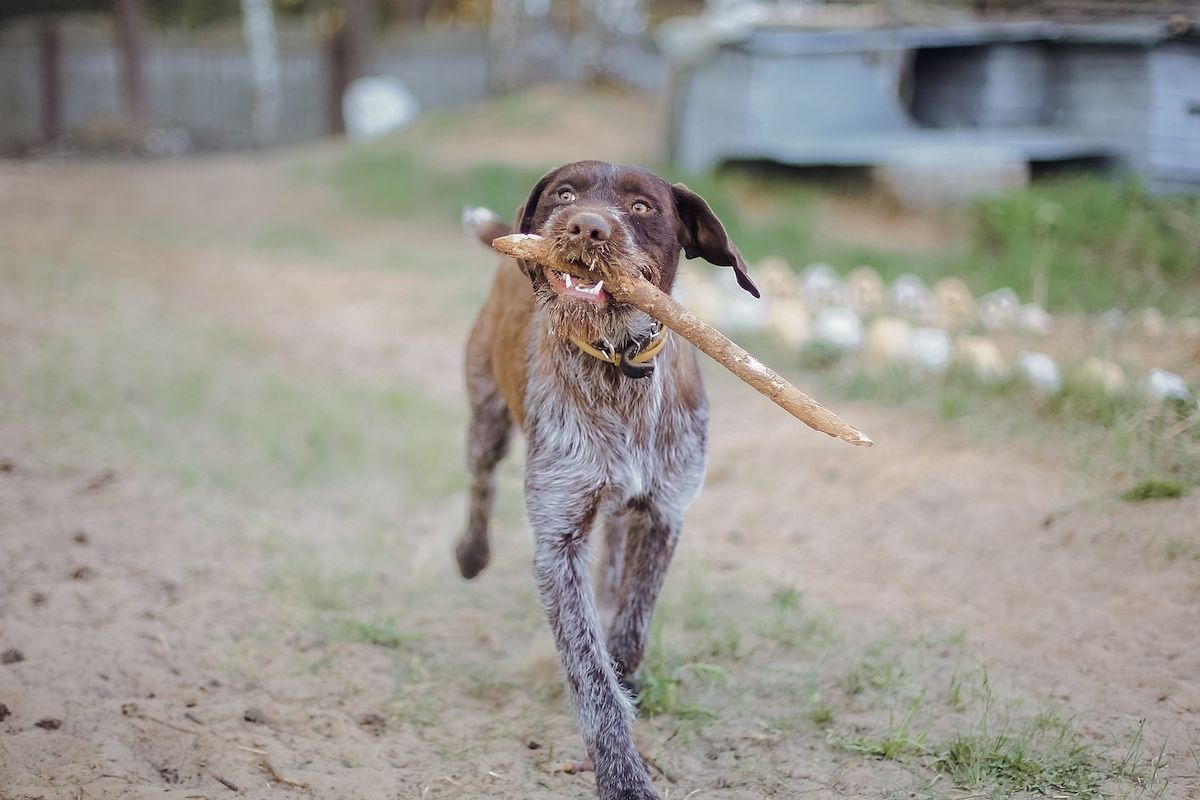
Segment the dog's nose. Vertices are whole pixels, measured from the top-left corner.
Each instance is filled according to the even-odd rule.
[[[610,238],[612,231],[610,223],[602,216],[593,212],[579,212],[570,218],[567,225],[567,233],[572,240],[586,246],[597,246],[604,243]]]

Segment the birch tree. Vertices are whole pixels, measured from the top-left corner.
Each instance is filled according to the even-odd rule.
[[[270,0],[241,0],[243,13],[243,28],[248,50],[254,94],[252,117],[252,132],[255,144],[259,146],[268,146],[278,141],[282,103],[282,77],[276,26]]]

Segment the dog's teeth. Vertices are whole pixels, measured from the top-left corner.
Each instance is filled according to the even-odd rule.
[[[572,288],[574,281],[573,276],[569,273],[562,273],[563,278],[564,282],[566,288]]]

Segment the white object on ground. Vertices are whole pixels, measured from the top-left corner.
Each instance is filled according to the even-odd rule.
[[[1153,306],[1145,309],[1141,312],[1139,321],[1142,334],[1148,338],[1155,339],[1162,338],[1166,333],[1166,321],[1161,311]]]
[[[817,262],[809,265],[800,273],[800,282],[804,299],[810,311],[815,311],[827,306],[844,306],[847,302],[847,290],[844,282],[835,270],[827,264]]]
[[[936,309],[936,303],[933,294],[921,278],[911,273],[905,273],[898,277],[892,284],[889,290],[889,301],[895,311],[914,321],[921,322],[929,322],[933,320]]]
[[[761,288],[766,298],[772,299],[797,297],[799,291],[796,274],[784,259],[776,256],[771,256],[761,260],[754,270],[758,284]]]
[[[813,333],[814,338],[844,351],[856,351],[862,346],[863,336],[861,321],[851,309],[840,307],[822,308],[818,315]]]
[[[957,339],[955,358],[966,366],[979,381],[987,384],[1000,382],[1008,378],[1011,370],[995,342],[986,337],[963,335]]]
[[[851,270],[846,279],[849,307],[861,316],[878,312],[883,308],[885,298],[885,285],[881,277],[876,270],[869,266],[863,265]]]
[[[912,331],[909,342],[910,346],[909,356],[916,365],[933,374],[941,374],[946,371],[953,357],[953,350],[950,338],[946,331],[936,328],[918,327]]]
[[[1180,400],[1189,403],[1193,401],[1193,396],[1182,377],[1174,373],[1158,369],[1151,369],[1143,382],[1143,392],[1148,400],[1152,402],[1162,402],[1168,399]]]
[[[1049,335],[1054,329],[1054,319],[1043,307],[1035,303],[1028,303],[1019,308],[1017,318],[1017,326],[1021,331],[1041,335]]]
[[[419,112],[419,102],[402,82],[394,78],[374,76],[360,78],[352,82],[343,95],[343,117],[348,137],[355,140],[370,140],[405,127],[415,119]]]
[[[797,349],[810,337],[811,331],[810,317],[803,302],[795,296],[771,301],[768,308],[767,329],[785,346],[791,349]]]
[[[977,306],[980,320],[987,331],[1002,331],[1007,330],[1013,326],[1017,319],[1020,307],[1020,301],[1015,291],[1007,286],[987,294],[979,298]]]
[[[912,326],[907,319],[891,316],[882,316],[877,318],[870,324],[865,337],[862,350],[862,360],[869,370],[876,371],[907,359],[911,344]]]
[[[1123,394],[1128,389],[1128,382],[1124,371],[1120,365],[1094,356],[1090,356],[1082,362],[1079,372],[1079,378],[1083,382],[1101,389],[1106,394],[1112,396]]]
[[[1044,394],[1055,394],[1062,390],[1062,380],[1058,367],[1050,356],[1040,353],[1022,351],[1018,356],[1018,366],[1020,371],[1036,390]]]
[[[977,317],[976,303],[968,286],[962,279],[955,277],[945,277],[936,282],[932,289],[940,323],[953,328],[961,328],[970,325]]]

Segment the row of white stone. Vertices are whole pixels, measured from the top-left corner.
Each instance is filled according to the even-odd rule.
[[[827,264],[812,264],[797,276],[783,260],[769,257],[753,271],[764,298],[757,301],[738,288],[731,269],[712,273],[683,264],[675,295],[696,314],[722,330],[767,331],[789,348],[798,349],[812,343],[839,354],[857,353],[866,370],[877,372],[900,364],[931,374],[942,374],[957,360],[984,383],[999,383],[1012,377],[1013,369],[987,333],[1015,330],[1038,336],[1050,335],[1056,326],[1053,317],[1037,304],[1021,304],[1015,291],[1007,287],[975,299],[961,278],[943,278],[930,289],[917,275],[904,274],[887,286],[873,268],[860,266],[843,279]],[[1044,353],[1021,352],[1015,370],[1039,392],[1051,394],[1062,391],[1062,376],[1054,360]],[[1127,394],[1132,388],[1121,365],[1093,357],[1080,364],[1078,379],[1112,395]],[[1137,391],[1152,401],[1174,398],[1192,402],[1192,395],[1181,376],[1153,368],[1137,386]],[[1132,321],[1137,331],[1148,338],[1160,338],[1169,331],[1162,314],[1152,307],[1137,314]],[[1111,331],[1127,327],[1131,321],[1117,309],[1100,316],[1100,324]],[[1177,322],[1182,336],[1200,340],[1200,318]],[[982,328],[985,335],[970,335],[969,330]]]

